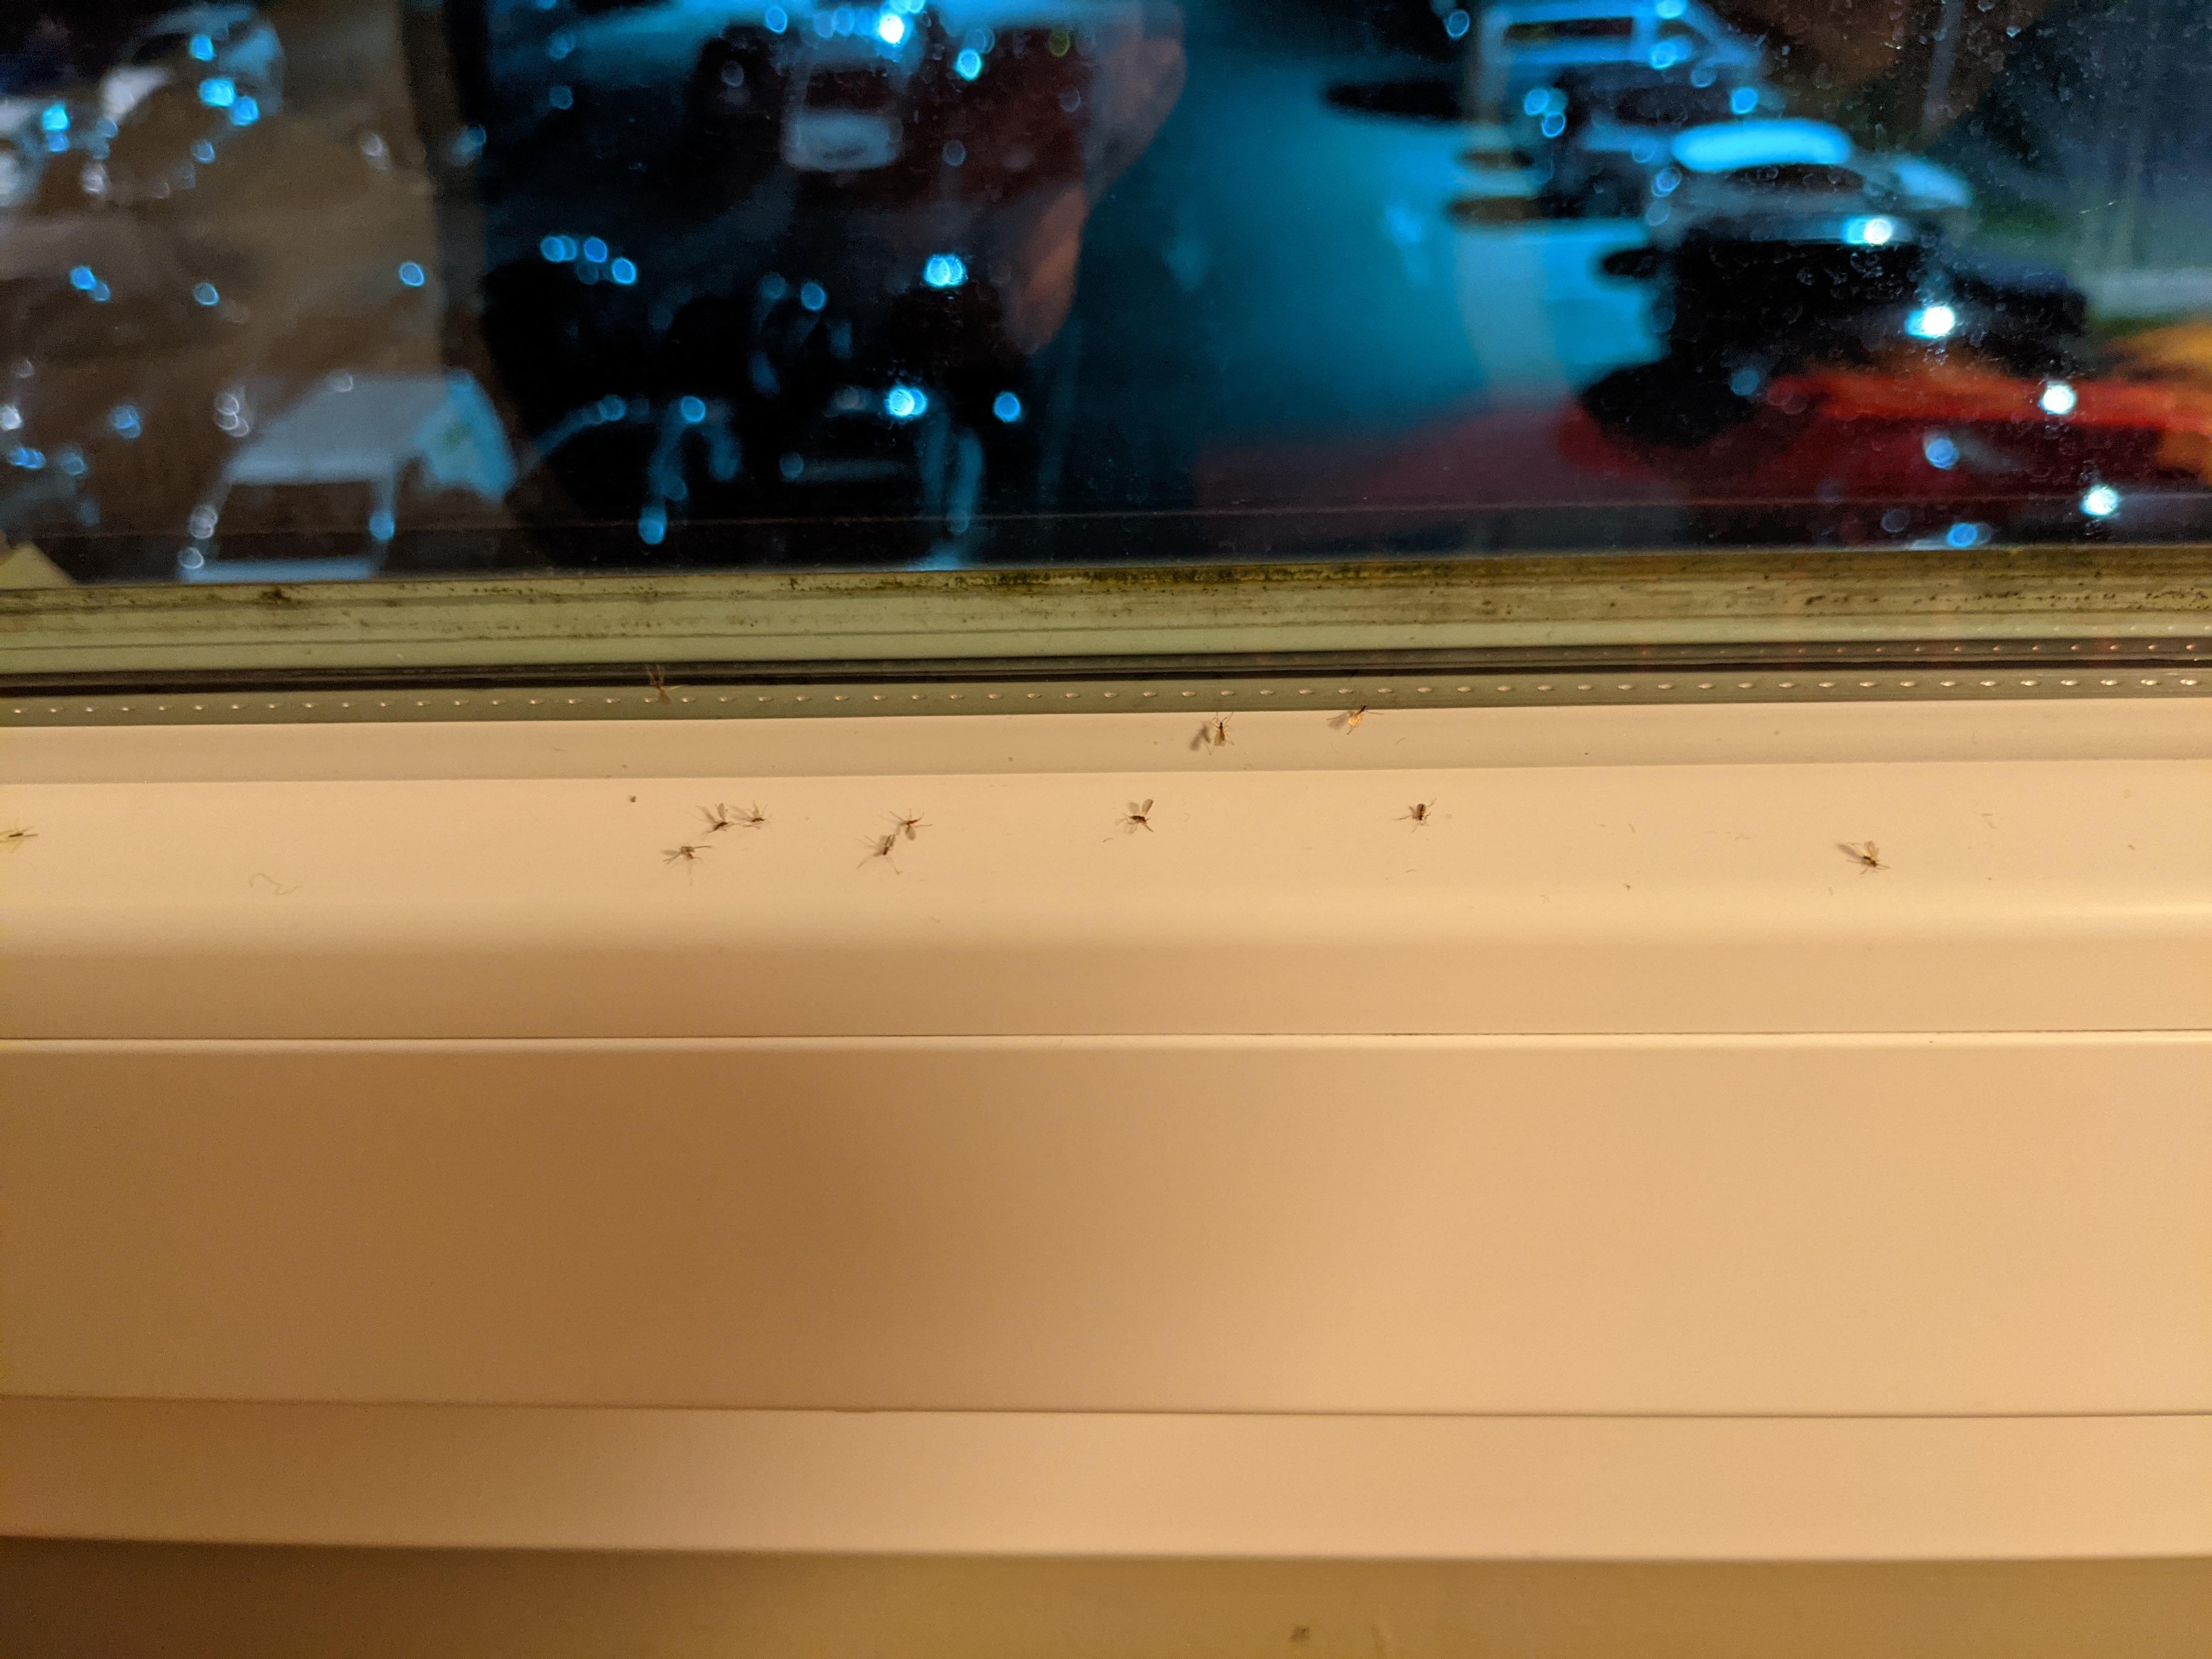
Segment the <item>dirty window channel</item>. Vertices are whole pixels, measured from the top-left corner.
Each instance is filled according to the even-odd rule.
[[[2188,0],[224,0],[191,4],[28,0],[0,24],[0,626],[21,636],[62,614],[148,617],[210,590],[253,591],[271,629],[326,590],[472,580],[581,593],[577,579],[881,578],[981,610],[1051,575],[1158,585],[1166,572],[1295,570],[1300,604],[1417,568],[1431,584],[1538,583],[1550,636],[1610,618],[1615,647],[1666,646],[1667,586],[1711,571],[1763,607],[1735,636],[1770,647],[1874,632],[1934,637],[1964,627],[1941,594],[2043,593],[2013,633],[2201,633],[2212,468],[2212,14]]]

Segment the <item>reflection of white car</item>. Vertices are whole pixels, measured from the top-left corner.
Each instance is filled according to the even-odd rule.
[[[30,201],[53,159],[70,151],[89,151],[96,163],[87,171],[87,191],[96,195],[106,188],[104,167],[98,165],[120,129],[167,88],[177,87],[213,111],[229,112],[233,125],[245,127],[281,106],[285,57],[274,27],[252,5],[211,3],[185,7],[165,15],[137,33],[95,86],[80,85],[34,94],[0,96],[0,210]]]
[[[1481,119],[1504,118],[1531,88],[1558,83],[1565,76],[1611,66],[1641,66],[1662,71],[1678,66],[1700,65],[1734,79],[1757,80],[1762,66],[1761,47],[1723,22],[1699,0],[1504,0],[1482,10],[1468,72],[1468,103]]]
[[[1864,151],[1838,127],[1810,119],[1779,118],[1718,123],[1686,130],[1672,140],[1672,164],[1655,175],[1648,222],[1668,240],[1694,228],[1724,224],[1790,240],[1846,242],[1873,247],[1920,240],[1929,232],[1953,234],[1965,228],[1974,204],[1972,189],[1961,177],[1922,157]]]
[[[781,142],[782,159],[795,171],[820,173],[872,171],[892,165],[902,152],[908,90],[921,56],[923,24],[888,7],[880,15],[879,32],[856,30],[849,35],[809,40],[794,68]]]
[[[119,125],[157,91],[173,84],[190,84],[210,107],[231,108],[240,98],[251,98],[260,113],[273,113],[281,105],[285,58],[275,29],[252,5],[203,4],[185,7],[163,15],[136,35],[100,84],[99,112],[103,121]]]
[[[506,432],[480,385],[465,372],[443,374],[335,375],[245,439],[191,519],[191,541],[179,559],[179,576],[186,581],[364,580],[379,570],[404,514],[419,500],[458,495],[495,506],[513,485],[516,471]],[[235,550],[246,556],[225,558],[219,539],[225,534],[250,535],[255,545]]]
[[[1781,109],[1780,95],[1751,82],[1729,81],[1710,69],[1662,72],[1630,68],[1583,72],[1563,86],[1531,88],[1506,131],[1516,149],[1529,155],[1536,166],[1540,199],[1551,212],[1603,217],[1639,215],[1646,204],[1654,175],[1670,162],[1672,137],[1686,129]]]

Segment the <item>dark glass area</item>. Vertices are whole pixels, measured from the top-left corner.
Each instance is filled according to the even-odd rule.
[[[932,568],[1825,544],[1965,550],[2034,541],[2113,544],[2212,537],[2212,19],[2197,0],[880,0],[866,6],[692,0],[290,0],[185,7],[32,0],[0,18],[0,532],[80,581],[281,580],[572,569]]]

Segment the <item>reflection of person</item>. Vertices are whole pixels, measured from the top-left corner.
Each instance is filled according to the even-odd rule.
[[[917,272],[932,252],[956,246],[965,256],[976,286],[991,290],[995,344],[1026,359],[1049,345],[1071,313],[1085,231],[1094,206],[1152,143],[1181,96],[1186,71],[1180,9],[1152,3],[1120,9],[1083,33],[1060,27],[1009,23],[992,33],[988,67],[971,79],[951,67],[964,37],[949,33],[933,38],[918,69],[907,111],[908,161],[924,179],[915,195],[893,211],[836,200],[836,221],[847,228],[865,222],[868,236],[900,249],[899,266]],[[817,269],[833,269],[842,261],[817,259]]]
[[[1047,210],[1030,222],[1011,264],[1018,274],[1004,294],[1008,336],[1024,355],[1035,355],[1056,335],[1072,310],[1082,241],[1091,207],[1152,143],[1182,94],[1187,72],[1179,10],[1153,9],[1143,30],[1109,43],[1091,76],[1084,177],[1061,191]]]

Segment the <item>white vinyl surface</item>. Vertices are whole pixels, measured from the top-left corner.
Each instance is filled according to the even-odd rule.
[[[0,1400],[10,1459],[0,1474],[9,1531],[69,1536],[353,1545],[1056,1556],[1759,1561],[2133,1559],[2212,1555],[2212,1424],[2202,1416],[2046,1419],[1656,1419],[586,1410]]]
[[[1320,710],[1239,714],[1226,748],[1194,745],[1198,714],[12,732],[1,740],[0,905],[0,1170],[10,1206],[0,1276],[0,1529],[97,1535],[757,1548],[1759,1558],[2188,1553],[2212,1535],[2212,703],[1374,713],[1348,732]],[[713,831],[702,812],[725,802],[768,822]]]
[[[2212,1037],[2100,1039],[756,1041],[752,1042],[43,1046],[0,1057],[12,1201],[9,1337],[12,1389],[51,1396],[904,1410],[1785,1414],[2212,1413]]]

